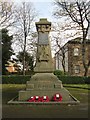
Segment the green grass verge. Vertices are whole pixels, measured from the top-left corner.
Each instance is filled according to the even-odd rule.
[[[63,84],[64,87],[68,87],[75,88],[88,89],[90,89],[90,84]]]

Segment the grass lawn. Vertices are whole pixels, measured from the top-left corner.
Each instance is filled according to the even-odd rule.
[[[65,87],[69,87],[72,88],[70,87],[75,88],[79,88],[86,89],[90,89],[90,84],[66,84],[62,85]]]
[[[4,84],[2,87],[2,117],[5,118],[88,118],[88,91],[90,91],[90,90],[86,89],[81,89],[83,88],[87,88],[89,87],[85,84],[86,85],[74,85],[76,84],[72,85],[70,84],[66,85],[64,84],[65,88],[69,90],[71,94],[77,98],[80,102],[80,104],[76,105],[30,105],[25,104],[21,105],[22,104],[16,105],[8,105],[7,102],[8,101],[12,99],[14,97],[18,95],[18,91],[24,89],[26,85],[22,84],[23,85],[17,84]],[[80,87],[81,88],[76,88],[76,86]],[[70,87],[71,86],[73,87]]]

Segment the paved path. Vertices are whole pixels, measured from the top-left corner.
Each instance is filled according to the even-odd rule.
[[[67,105],[69,106],[65,105],[3,105],[3,118],[87,118],[88,116],[88,104],[81,104],[79,105]]]

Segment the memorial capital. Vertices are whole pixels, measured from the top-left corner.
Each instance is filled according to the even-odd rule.
[[[40,32],[50,32],[51,28],[51,22],[47,21],[47,19],[43,18],[41,19],[40,20],[40,21],[35,23],[36,25],[37,31]]]

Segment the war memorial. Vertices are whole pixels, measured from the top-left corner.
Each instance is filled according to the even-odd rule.
[[[50,44],[49,37],[49,33],[51,29],[51,22],[47,21],[47,19],[43,18],[39,20],[41,21],[34,23],[36,24],[36,28],[38,33],[37,50],[36,63],[36,67],[34,69],[35,74],[27,81],[26,85],[26,89],[24,90],[20,90],[18,93],[18,97],[16,98],[14,98],[7,103],[11,104],[10,103],[16,104],[21,103],[35,104],[39,103],[40,104],[63,104],[61,103],[68,104],[76,104],[80,102],[75,98],[75,97],[71,95],[69,91],[63,87],[62,82],[53,74],[54,68],[53,62],[52,60]],[[26,101],[30,98],[33,98],[33,96],[41,96],[39,97],[45,96],[43,97],[48,96],[50,101],[48,102],[30,102]],[[56,93],[58,98],[59,93],[62,97],[62,100],[58,102],[56,101],[51,100]]]

